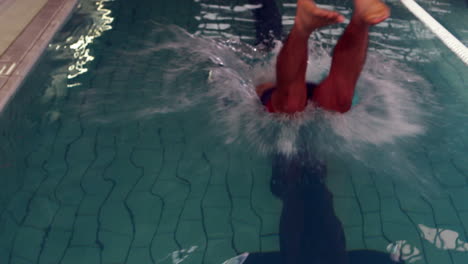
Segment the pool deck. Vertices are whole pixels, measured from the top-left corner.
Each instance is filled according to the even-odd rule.
[[[78,1],[77,0],[0,0],[0,108],[1,112],[36,62],[56,32],[66,20]]]

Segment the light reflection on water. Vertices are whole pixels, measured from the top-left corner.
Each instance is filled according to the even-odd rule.
[[[418,224],[422,237],[439,249],[446,250],[450,250],[462,252],[468,252],[468,243],[462,239],[459,233],[449,229],[441,228],[433,228],[426,226],[422,224]]]
[[[419,223],[418,226],[421,237],[438,249],[451,251],[468,252],[468,243],[462,239],[459,233],[449,229],[441,228],[433,228]],[[418,248],[412,245],[407,240],[400,240],[389,244],[387,247],[387,252],[390,253],[391,258],[395,261],[404,261],[407,263],[413,263],[418,262],[423,259],[423,254]]]
[[[83,13],[91,18],[91,22],[80,21],[81,23],[85,22],[87,26],[80,25],[79,29],[80,33],[78,34],[74,34],[66,39],[67,40],[63,43],[50,44],[50,48],[53,49],[58,50],[63,53],[71,53],[73,58],[72,64],[68,66],[68,70],[67,79],[73,79],[88,71],[87,65],[94,60],[94,56],[91,55],[90,45],[105,32],[112,29],[111,25],[114,19],[111,14],[111,10],[106,8],[106,4],[114,0],[100,0],[98,1],[83,1],[78,7],[78,13]],[[67,88],[70,88],[81,85],[79,83],[69,83]]]
[[[57,61],[63,59],[67,61],[67,65],[56,66],[51,73],[51,80],[40,100],[44,103],[52,102],[56,99],[64,98],[68,93],[68,89],[71,89],[82,86],[79,80],[76,80],[78,76],[88,72],[89,63],[93,61],[95,57],[91,55],[91,44],[105,32],[112,29],[111,25],[114,19],[111,15],[111,10],[106,8],[106,4],[114,0],[100,0],[96,1],[82,1],[77,8],[77,13],[73,18],[79,21],[72,20],[69,24],[71,28],[72,34],[68,33],[68,37],[64,40],[49,44],[49,50],[53,50],[53,55]],[[57,120],[62,115],[58,105],[57,108],[53,108],[48,111],[46,115],[51,122]],[[84,20],[91,17],[90,21]]]

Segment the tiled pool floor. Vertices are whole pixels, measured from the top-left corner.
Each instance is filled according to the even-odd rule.
[[[139,37],[145,40],[151,27],[146,21],[152,20],[181,26],[195,33],[203,23],[219,23],[195,18],[216,4],[224,16],[248,17],[249,12],[234,12],[235,8],[224,10],[221,1],[182,1],[163,2],[93,2],[89,5],[109,8],[115,20],[110,31],[101,30],[89,45],[84,47],[95,59],[84,64],[89,71],[74,78],[66,77],[74,72],[69,66],[87,60],[69,55],[67,50],[54,48],[70,45],[68,37],[79,39],[76,35],[90,17],[98,21],[103,12],[79,10],[54,41],[44,57],[0,118],[0,173],[2,179],[0,230],[0,263],[113,263],[145,264],[151,263],[219,263],[244,252],[278,250],[278,228],[281,202],[272,195],[269,188],[271,165],[269,158],[238,144],[225,144],[225,138],[211,121],[210,109],[202,105],[183,111],[121,122],[101,122],[91,115],[87,106],[97,98],[102,100],[94,113],[104,116],[116,114],[129,100],[144,96],[146,89],[136,89],[149,74],[161,75],[157,70],[160,64],[154,57],[134,58],[138,63],[119,57],[121,50],[130,50],[131,39]],[[402,243],[407,262],[434,264],[448,263],[461,264],[468,262],[468,167],[464,153],[468,151],[468,136],[463,114],[422,136],[424,140],[434,139],[434,143],[420,146],[403,154],[431,179],[437,191],[426,193],[381,171],[371,170],[361,164],[339,159],[329,160],[328,186],[334,195],[335,210],[343,224],[349,249],[374,249],[385,252],[390,243]],[[466,87],[467,69],[432,36],[419,41],[404,56],[398,51],[386,50],[388,58],[414,58],[407,62],[445,95],[438,98],[441,102],[451,102],[449,97],[454,94],[460,95],[453,105],[443,104],[444,108],[464,109],[468,102]],[[394,3],[395,17],[373,37],[376,41],[389,46],[405,43],[404,37],[423,31],[423,27]],[[238,25],[224,30],[231,35],[247,35],[252,24],[237,21]],[[331,30],[322,32],[332,42],[336,33]],[[294,10],[287,5],[282,5],[283,14],[288,15]],[[101,97],[87,91],[96,89],[108,95]],[[95,28],[91,27],[82,35],[91,34]],[[344,11],[349,6],[338,6]],[[428,58],[432,63],[423,63]]]

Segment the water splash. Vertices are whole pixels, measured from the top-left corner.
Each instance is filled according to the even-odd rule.
[[[247,44],[234,40],[215,40],[193,35],[178,27],[158,24],[147,40],[129,45],[139,48],[123,52],[119,57],[128,58],[128,63],[122,63],[127,67],[141,67],[141,72],[134,71],[136,81],[122,86],[117,83],[110,90],[92,89],[85,92],[90,95],[84,107],[90,116],[106,122],[152,118],[162,114],[206,109],[214,131],[228,143],[242,144],[259,153],[280,153],[291,155],[305,148],[316,153],[319,158],[345,157],[364,162],[369,168],[381,170],[381,163],[401,175],[403,170],[408,174],[418,174],[417,169],[403,156],[405,148],[420,145],[416,137],[423,134],[432,116],[422,109],[435,108],[429,85],[409,68],[394,61],[386,59],[375,52],[370,52],[356,91],[360,101],[347,113],[341,114],[324,111],[310,103],[304,112],[291,115],[266,113],[255,92],[255,85],[267,81],[275,81],[274,65],[280,44],[274,52],[267,54]],[[323,48],[318,41],[311,41],[307,77],[309,81],[318,82],[326,75],[331,61],[330,50]],[[104,103],[105,111],[97,112],[95,107]]]

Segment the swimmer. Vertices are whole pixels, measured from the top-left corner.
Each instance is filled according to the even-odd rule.
[[[350,110],[356,84],[365,62],[368,45],[368,35],[370,27],[383,21],[390,16],[389,7],[379,0],[354,0],[354,12],[350,22],[334,49],[331,67],[329,75],[318,85],[305,82],[308,53],[308,40],[313,31],[331,24],[344,22],[344,17],[337,12],[320,8],[311,0],[298,0],[295,22],[293,27],[277,58],[276,71],[276,83],[264,83],[256,87],[257,94],[269,112],[286,113],[291,114],[303,111],[310,100],[320,107],[326,110],[344,113]]]
[[[309,100],[313,101],[316,105],[326,110],[344,113],[350,109],[356,83],[362,70],[367,53],[369,28],[389,17],[390,13],[389,8],[379,0],[354,0],[354,13],[350,22],[335,48],[329,75],[318,86],[305,81],[308,49],[308,39],[313,31],[322,27],[344,21],[344,17],[336,12],[319,8],[312,0],[298,0],[295,23],[277,58],[276,73],[277,83],[264,83],[256,87],[257,94],[269,112],[293,114],[304,110]],[[279,232],[280,252],[264,252],[252,253],[245,259],[244,264],[274,263],[289,264],[315,263],[334,264],[381,263],[394,263],[386,253],[368,250],[347,251],[343,227],[334,210],[332,193],[328,189],[325,183],[327,169],[324,162],[313,156],[309,150],[303,148],[291,157],[279,153],[272,156],[272,177],[270,183],[270,188],[273,194],[283,201]],[[274,38],[281,36],[281,16],[273,0],[250,0],[250,4],[261,5],[253,12],[256,19],[257,43],[262,43],[268,49],[273,46]]]

